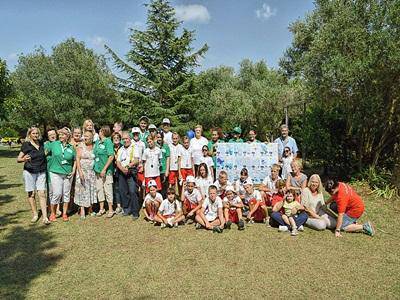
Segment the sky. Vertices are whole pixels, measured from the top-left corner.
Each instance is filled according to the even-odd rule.
[[[10,1],[0,0],[0,58],[5,59],[12,70],[18,61],[18,55],[32,53],[36,47],[41,46],[50,52],[52,47],[70,37],[80,40],[100,54],[105,54],[104,43],[122,57],[129,51],[129,28],[145,29],[146,15],[145,0],[115,0],[111,1],[101,0],[16,0]],[[221,65],[231,66],[237,68],[241,60],[248,58],[254,61],[265,60],[270,67],[276,68],[286,48],[291,44],[292,36],[288,28],[289,24],[303,17],[315,8],[312,0],[171,0],[171,4],[175,9],[177,17],[185,28],[196,31],[196,40],[192,46],[197,49],[207,42],[209,49],[202,61],[198,71]]]

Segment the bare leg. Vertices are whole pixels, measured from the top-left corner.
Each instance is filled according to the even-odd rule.
[[[39,200],[41,208],[42,214],[42,218],[43,220],[47,220],[47,200],[45,191],[38,191]]]
[[[290,225],[292,229],[293,231],[293,229],[297,229],[297,226],[293,217],[291,216],[287,219],[289,219]]]
[[[36,207],[35,194],[32,190],[32,192],[28,192],[28,199],[27,197],[28,202],[30,205],[33,216],[33,217],[38,216],[37,208]]]
[[[290,222],[288,216],[287,216],[284,214],[282,214],[282,218],[285,223],[286,224],[290,226]]]

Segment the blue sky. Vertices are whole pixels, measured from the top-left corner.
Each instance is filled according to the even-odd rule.
[[[0,57],[7,60],[7,64],[12,68],[17,62],[18,53],[31,53],[37,45],[49,50],[53,46],[69,37],[74,37],[85,42],[87,46],[99,53],[105,53],[103,45],[107,44],[122,57],[129,50],[128,35],[128,27],[143,29],[146,19],[146,9],[143,4],[148,1],[136,0],[116,0],[112,1],[98,0],[34,0],[15,0],[11,1],[0,1]],[[292,37],[288,29],[289,24],[312,10],[314,5],[312,0],[175,0],[170,2],[176,9],[178,18],[183,21],[183,26],[196,32],[195,49],[207,42],[210,48],[202,62],[201,70],[220,65],[237,66],[244,57],[256,61],[263,59],[269,66],[277,67],[279,59],[290,44]]]

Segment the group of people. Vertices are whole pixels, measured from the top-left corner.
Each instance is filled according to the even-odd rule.
[[[35,197],[36,193],[39,199],[43,223],[47,225],[60,219],[68,221],[73,207],[77,207],[82,221],[88,216],[112,218],[116,215],[130,216],[137,221],[142,210],[146,221],[162,227],[177,227],[182,224],[194,223],[197,229],[205,229],[220,233],[236,224],[239,230],[244,230],[247,225],[259,222],[289,232],[295,236],[306,226],[317,230],[332,229],[339,238],[342,231],[360,232],[374,236],[374,227],[369,221],[361,225],[357,222],[364,211],[364,204],[360,196],[346,183],[328,180],[324,188],[330,195],[329,200],[324,199],[324,189],[319,175],[315,174],[308,178],[302,171],[302,165],[295,139],[289,136],[289,127],[281,125],[281,135],[274,142],[278,144],[279,162],[271,167],[271,172],[260,185],[254,185],[247,169],[242,169],[238,180],[230,183],[226,171],[216,169],[216,150],[219,142],[258,143],[256,130],[250,130],[246,142],[242,138],[241,127],[235,127],[231,138],[227,140],[221,129],[211,129],[211,140],[203,136],[203,127],[199,125],[182,137],[177,133],[171,131],[171,121],[165,117],[159,129],[144,116],[139,119],[138,126],[125,131],[122,122],[116,122],[112,129],[106,124],[96,133],[93,121],[87,119],[81,127],[53,129],[47,130],[47,141],[43,143],[39,127],[30,127],[16,161],[24,164],[23,177],[28,199],[33,214],[32,223],[39,220]]]

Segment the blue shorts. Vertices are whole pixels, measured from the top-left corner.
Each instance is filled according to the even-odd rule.
[[[346,228],[348,226],[357,222],[358,218],[354,218],[350,217],[345,213],[343,216],[343,220],[341,228],[342,229]]]

